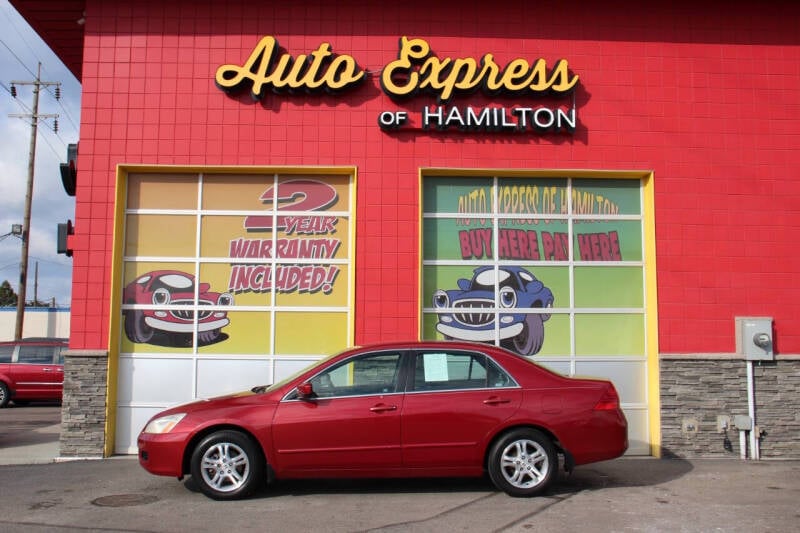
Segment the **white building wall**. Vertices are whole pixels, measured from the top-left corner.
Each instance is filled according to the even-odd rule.
[[[23,338],[30,337],[53,337],[68,338],[70,330],[70,308],[64,307],[38,307],[25,309],[23,328]],[[0,341],[8,341],[13,340],[16,327],[16,307],[0,307]]]

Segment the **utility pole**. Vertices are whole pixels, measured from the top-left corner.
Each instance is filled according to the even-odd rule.
[[[59,115],[45,114],[38,114],[39,96],[41,87],[56,86],[56,97],[60,97],[60,82],[41,82],[41,63],[39,63],[35,81],[11,81],[12,96],[16,97],[16,85],[33,85],[33,105],[31,114],[11,114],[10,117],[31,118],[31,135],[29,153],[27,184],[22,236],[22,249],[19,286],[16,317],[15,340],[21,340],[23,329],[27,279],[30,232],[30,223],[34,176],[34,169],[37,133],[38,119],[57,118]]]

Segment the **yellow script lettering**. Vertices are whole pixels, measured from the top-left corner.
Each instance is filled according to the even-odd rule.
[[[424,39],[410,39],[404,36],[400,41],[398,59],[387,64],[381,74],[381,85],[385,93],[394,98],[402,98],[411,96],[421,89],[435,94],[440,102],[446,102],[458,91],[470,91],[481,88],[489,93],[504,91],[517,94],[524,93],[543,93],[549,91],[556,93],[566,93],[574,89],[580,78],[576,75],[570,75],[567,61],[562,59],[557,61],[552,71],[548,74],[546,61],[540,58],[532,64],[522,58],[513,59],[503,68],[497,64],[492,53],[484,54],[479,62],[473,58],[438,58],[432,55],[430,46]],[[478,73],[478,64],[482,65]]]
[[[311,91],[322,89],[338,91],[361,82],[365,75],[350,55],[333,55],[329,43],[323,43],[309,55],[301,54],[294,58],[288,54],[282,54],[276,58],[279,51],[277,40],[271,36],[264,36],[253,50],[244,65],[226,64],[219,67],[216,72],[215,83],[224,90],[237,90],[247,81],[252,82],[251,95],[256,99],[260,99],[266,86],[276,90],[306,90]]]

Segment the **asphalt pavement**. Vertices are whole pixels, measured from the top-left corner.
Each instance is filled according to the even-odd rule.
[[[0,465],[52,463],[59,454],[59,443],[61,412],[61,407],[55,404],[42,403],[19,407],[11,403],[9,407],[0,409]]]
[[[0,410],[0,532],[180,532],[184,531],[377,532],[534,532],[538,531],[703,532],[795,532],[800,524],[800,461],[717,459],[682,459],[626,458],[578,467],[571,475],[562,474],[546,494],[533,498],[512,498],[494,489],[486,479],[447,479],[304,481],[279,482],[242,501],[217,502],[204,497],[188,478],[181,482],[173,478],[152,476],[139,467],[135,457],[126,456],[97,460],[67,461],[58,458],[58,424],[49,423],[45,415],[36,423],[9,422],[8,409]]]

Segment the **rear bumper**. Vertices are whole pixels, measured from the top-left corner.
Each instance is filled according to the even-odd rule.
[[[574,464],[578,465],[613,459],[622,456],[628,448],[628,441],[627,422],[622,411],[595,411],[591,421],[581,428],[581,436],[569,444],[563,443],[574,459]]]

